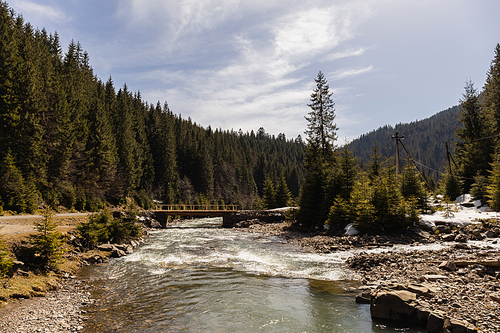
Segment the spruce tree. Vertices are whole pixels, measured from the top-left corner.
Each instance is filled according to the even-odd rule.
[[[490,68],[487,74],[487,78],[483,90],[483,99],[482,106],[485,110],[485,112],[488,116],[488,120],[492,128],[492,133],[496,135],[500,133],[500,43],[498,43],[495,48],[495,53],[494,58],[491,63]]]
[[[459,119],[462,125],[455,130],[455,134],[460,141],[456,144],[456,152],[459,163],[459,171],[463,181],[463,190],[468,193],[473,182],[473,178],[478,174],[486,175],[486,170],[488,170],[493,146],[491,138],[488,138],[490,135],[483,110],[481,106],[480,97],[472,82],[468,81],[465,86],[465,92],[460,102],[460,108]]]
[[[488,204],[494,211],[500,211],[500,157],[498,154],[492,164],[492,169],[489,173],[487,190]]]
[[[307,105],[312,109],[305,118],[308,122],[307,129],[305,132],[307,135],[307,141],[310,146],[314,146],[319,148],[319,151],[323,157],[329,156],[335,147],[335,142],[337,139],[336,132],[338,129],[334,122],[335,116],[335,104],[332,99],[332,94],[329,90],[329,86],[326,79],[321,71],[320,71],[315,79],[316,87],[311,95],[311,103]]]
[[[335,112],[334,105],[327,81],[321,70],[315,80],[316,86],[311,95],[311,103],[307,105],[312,109],[305,118],[308,122],[306,131],[308,146],[306,152],[306,161],[305,165],[306,175],[305,181],[301,189],[299,203],[300,209],[297,215],[297,222],[304,227],[309,228],[322,226],[326,221],[334,196],[327,198],[325,191],[327,180],[327,171],[333,162],[337,127],[334,122],[335,116]]]
[[[283,172],[280,174],[280,178],[276,188],[276,193],[275,198],[277,207],[286,207],[291,205],[291,201],[292,199],[290,191],[287,185],[287,184],[284,173]]]
[[[51,270],[56,268],[61,261],[63,252],[62,247],[64,243],[61,234],[56,229],[56,224],[53,220],[53,213],[48,207],[43,213],[43,218],[41,222],[36,221],[33,223],[37,232],[31,235],[31,243],[35,252],[37,263],[44,270]]]
[[[263,199],[265,208],[268,209],[276,208],[276,196],[274,184],[270,177],[268,175],[265,179],[264,184],[264,195]]]
[[[3,210],[11,210],[21,213],[27,212],[27,208],[26,198],[27,190],[25,185],[25,181],[20,170],[17,167],[15,161],[10,152],[9,151],[0,164],[0,197],[3,202]]]

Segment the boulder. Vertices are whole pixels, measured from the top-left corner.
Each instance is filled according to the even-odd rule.
[[[467,236],[463,234],[460,234],[456,236],[455,239],[456,242],[464,243],[468,241],[468,240]]]
[[[379,292],[372,297],[371,302],[370,311],[372,319],[383,319],[388,320],[403,321],[407,323],[416,323],[416,309],[409,303],[416,300],[416,294],[405,290],[398,290],[396,291],[385,291]]]
[[[441,236],[441,238],[443,241],[450,242],[455,240],[456,236],[453,234],[445,234]]]
[[[113,250],[111,255],[113,256],[111,257],[118,258],[126,255],[126,253],[122,250],[118,249],[114,249],[116,250]]]
[[[454,271],[456,270],[456,266],[454,262],[450,261],[443,261],[438,267],[438,268],[449,271]]]
[[[424,231],[419,228],[411,228],[407,230],[406,229],[405,235],[411,238],[421,239],[425,239],[426,240],[430,238],[430,234],[428,232]]]
[[[356,303],[361,304],[370,304],[371,300],[372,290],[370,289],[366,289],[360,294],[356,295]]]
[[[430,333],[440,333],[444,325],[444,322],[447,317],[446,313],[445,313],[441,311],[434,311],[429,314],[427,325],[427,332]]]
[[[97,249],[101,251],[106,251],[110,252],[115,250],[117,249],[115,245],[111,244],[101,244],[97,246]]]
[[[468,333],[477,332],[477,329],[472,325],[467,322],[466,322],[451,318],[446,318],[444,321],[443,328],[442,332],[449,333]]]
[[[423,284],[417,284],[411,283],[409,284],[404,286],[405,289],[418,295],[428,297],[432,297],[432,294],[436,291],[432,288]]]
[[[495,232],[494,231],[490,229],[491,230],[486,231],[484,234],[485,237],[488,238],[495,238],[496,236]]]
[[[162,226],[160,222],[154,219],[151,219],[150,223],[150,227],[153,228],[162,228]]]
[[[440,234],[449,234],[451,232],[451,228],[449,224],[444,224],[440,225],[436,225],[436,226],[432,228],[433,232],[439,231],[437,232]]]

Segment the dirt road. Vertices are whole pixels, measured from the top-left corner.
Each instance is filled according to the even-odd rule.
[[[15,216],[0,216],[0,234],[5,235],[9,235],[28,234],[34,232],[35,230],[33,223],[36,219],[41,219],[44,217],[40,215],[17,215]],[[63,214],[54,214],[54,220],[58,225],[57,229],[60,231],[66,231],[75,227],[77,224],[87,220],[87,216],[92,213],[63,213]]]

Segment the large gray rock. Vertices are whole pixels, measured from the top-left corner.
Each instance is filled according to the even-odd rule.
[[[162,226],[160,222],[154,219],[151,219],[150,223],[149,223],[151,228],[162,228]]]
[[[111,244],[101,244],[97,246],[97,249],[101,251],[106,251],[110,252],[115,250],[117,249],[115,245]]]
[[[370,309],[371,317],[374,319],[381,319],[398,321],[402,321],[415,324],[417,322],[416,317],[416,310],[414,306],[409,303],[416,301],[416,294],[405,290],[398,290],[396,291],[385,291],[379,292],[372,297]]]
[[[455,240],[456,236],[457,235],[451,234],[445,234],[441,236],[441,238],[443,241],[450,242]]]
[[[427,326],[427,332],[430,333],[440,333],[444,325],[444,322],[447,317],[446,313],[445,313],[441,311],[434,311],[429,314]]]
[[[454,262],[452,261],[443,261],[438,267],[438,268],[449,271],[454,271],[456,270],[456,266]]]
[[[111,253],[112,257],[117,258],[121,257],[126,255],[126,254],[123,250],[117,249],[116,249]]]

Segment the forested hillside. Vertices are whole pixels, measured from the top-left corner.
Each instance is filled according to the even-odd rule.
[[[0,208],[22,212],[33,212],[41,203],[83,210],[96,210],[108,202],[116,205],[127,197],[135,197],[137,202],[146,207],[155,199],[170,203],[236,203],[242,208],[251,208],[258,195],[262,196],[265,178],[276,184],[285,179],[287,186],[296,197],[305,176],[302,166],[304,144],[299,140],[286,140],[284,135],[269,136],[262,127],[256,132],[246,133],[201,127],[189,119],[185,120],[173,113],[166,103],[150,104],[143,100],[139,92],[130,92],[125,84],[117,91],[111,78],[104,82],[94,75],[89,56],[77,42],[72,41],[64,54],[57,33],[51,34],[44,30],[37,30],[10,9],[6,3],[0,1]]]
[[[395,140],[390,137],[398,132],[399,136],[404,135],[403,143],[408,150],[412,158],[420,164],[420,170],[438,180],[441,172],[443,172],[447,163],[447,156],[445,143],[448,142],[451,149],[458,140],[455,134],[455,130],[462,125],[458,119],[459,111],[459,106],[455,106],[440,112],[428,118],[405,124],[400,123],[394,126],[387,125],[378,129],[362,135],[350,143],[349,147],[358,160],[366,164],[370,161],[370,156],[373,152],[374,143],[376,143],[380,154],[384,156],[395,156]],[[402,160],[407,156],[404,151],[400,146],[400,155]]]

